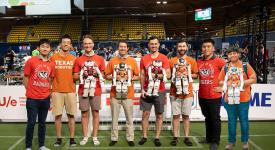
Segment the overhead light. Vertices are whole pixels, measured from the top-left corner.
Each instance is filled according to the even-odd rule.
[[[7,8],[11,8],[11,5],[7,5]]]
[[[164,1],[161,3],[166,4],[167,4],[167,1]]]
[[[158,1],[155,3],[160,4],[161,4],[161,1]]]

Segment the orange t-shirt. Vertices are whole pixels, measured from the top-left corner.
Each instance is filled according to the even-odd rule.
[[[51,61],[55,63],[55,76],[53,81],[52,90],[54,92],[68,93],[72,93],[75,92],[75,84],[73,80],[73,69],[75,61],[76,58],[73,55],[69,54],[65,56],[63,56],[59,53],[55,53],[51,58]]]
[[[241,91],[240,94],[240,102],[247,102],[249,101],[251,96],[251,92],[250,87],[252,85],[248,85],[244,86],[244,91]],[[243,79],[246,80],[252,75],[255,75],[256,74],[252,67],[250,66],[252,65],[247,64],[247,75],[244,69],[243,71]],[[221,81],[224,81],[225,77],[226,73],[225,75],[224,67],[223,67],[220,73],[218,78],[220,82]],[[239,61],[236,66],[238,68],[239,68],[243,69],[243,66],[241,61]],[[228,101],[228,95],[227,90],[225,96],[225,101]],[[228,69],[228,71],[231,66],[229,63]]]
[[[164,55],[160,53],[159,54],[156,59],[155,57],[154,60],[151,56],[151,54],[148,54],[142,57],[140,63],[140,68],[141,72],[143,69],[145,72],[145,80],[144,87],[143,87],[146,92],[148,87],[149,82],[148,69],[151,64],[152,66],[153,61],[158,60],[162,62],[162,67],[166,70],[170,68],[169,63],[169,62],[168,58]],[[165,84],[162,80],[160,83],[159,90],[159,92],[165,92]]]
[[[101,72],[104,72],[105,68],[105,62],[104,58],[100,56],[95,54],[92,56],[86,56],[84,53],[82,56],[77,58],[75,62],[74,69],[74,73],[79,73],[84,65],[86,61],[94,61],[98,67]],[[99,79],[97,79],[96,84],[94,96],[100,96],[102,93],[102,91]],[[81,97],[83,94],[84,88],[84,84],[80,84],[79,86],[78,93]]]
[[[191,97],[193,97],[193,84],[191,83],[189,83],[189,87],[188,88],[189,93],[188,95],[180,94],[182,95],[177,95],[176,92],[176,88],[175,84],[171,82],[171,86],[170,93],[171,96],[174,96],[178,98],[183,99]],[[187,56],[183,59],[185,59],[187,63],[191,65],[191,73],[193,74],[197,74],[198,72],[197,64],[195,60],[195,59],[192,58],[188,56]],[[174,65],[178,63],[179,57],[177,56],[170,59],[170,68],[172,72]]]
[[[137,76],[139,75],[139,71],[137,63],[134,58],[128,56],[127,58],[121,58],[117,56],[113,58],[112,58],[107,65],[105,72],[106,75],[110,75],[113,74],[114,70],[114,65],[117,65],[121,63],[125,63],[128,67],[129,65],[131,69],[132,78],[134,75]],[[134,86],[133,81],[130,87],[128,87],[128,92],[127,96],[129,99],[133,99],[134,97]],[[116,96],[116,90],[115,86],[112,86],[110,96],[111,98],[115,98]]]
[[[53,76],[54,78],[54,63],[50,61],[44,61],[38,57],[36,56],[34,56],[27,61],[24,68],[24,75],[27,76],[28,76],[28,83],[26,91],[26,96],[27,98],[31,98],[37,100],[44,99],[50,96],[50,87],[51,89],[50,81]]]

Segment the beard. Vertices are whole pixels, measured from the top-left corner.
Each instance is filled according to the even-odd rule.
[[[181,55],[182,56],[186,54],[187,50],[178,50],[179,55]]]

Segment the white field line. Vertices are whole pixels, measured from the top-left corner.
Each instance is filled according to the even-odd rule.
[[[11,146],[8,150],[12,150],[25,139],[25,137],[21,137],[18,141]]]
[[[247,141],[254,147],[258,150],[263,150],[263,149],[251,140]]]

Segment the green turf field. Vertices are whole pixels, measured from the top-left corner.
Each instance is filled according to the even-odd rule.
[[[124,135],[124,131],[119,131],[120,141],[113,147],[109,147],[108,144],[110,141],[110,131],[99,131],[99,138],[101,145],[96,147],[92,145],[92,144],[89,138],[89,143],[84,146],[77,145],[76,147],[68,147],[68,130],[66,125],[63,125],[63,129],[62,133],[65,138],[61,147],[57,148],[53,147],[55,140],[55,136],[54,123],[47,124],[47,129],[46,146],[53,150],[62,149],[76,149],[80,150],[85,149],[117,149],[121,150],[126,149],[163,149],[167,150],[172,149],[196,149],[200,150],[209,149],[207,145],[197,143],[205,134],[203,122],[192,122],[190,135],[193,142],[193,146],[189,147],[185,146],[183,142],[183,138],[181,138],[177,146],[173,147],[169,144],[172,138],[171,131],[162,131],[161,136],[162,147],[156,148],[153,144],[152,140],[153,140],[154,131],[149,132],[150,137],[147,143],[141,147],[137,143],[141,136],[141,131],[135,131],[135,142],[136,146],[129,148],[125,139]],[[251,150],[271,150],[275,149],[275,122],[250,122],[250,138],[249,142]],[[0,150],[22,150],[25,148],[24,139],[25,128],[25,124],[5,123],[0,123]],[[219,149],[223,150],[227,142],[227,123],[223,121],[222,126],[221,142]],[[76,127],[76,140],[78,144],[81,139],[81,128],[79,122]],[[235,149],[241,149],[240,136],[240,131],[238,125],[237,135],[238,133],[237,144]],[[37,134],[35,131],[35,136],[33,142],[33,148],[34,150],[38,149]]]

